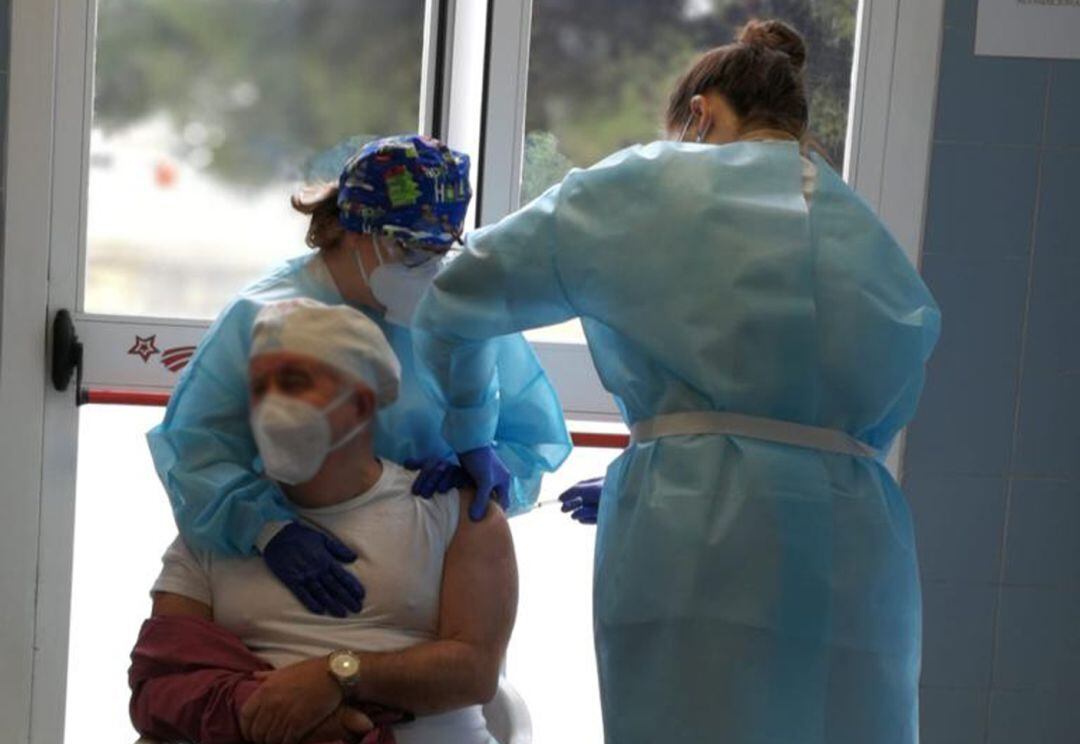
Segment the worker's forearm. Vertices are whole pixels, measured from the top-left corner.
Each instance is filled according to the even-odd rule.
[[[418,645],[400,652],[386,653],[360,653],[361,666],[360,679],[350,694],[354,700],[372,702],[422,715],[428,715],[487,702],[493,697],[497,688],[499,662],[475,647],[458,641],[442,640]]]

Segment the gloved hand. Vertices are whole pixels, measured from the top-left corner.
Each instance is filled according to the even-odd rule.
[[[440,458],[427,458],[422,460],[410,459],[405,461],[404,466],[409,470],[416,470],[420,471],[413,483],[412,490],[413,495],[429,499],[436,493],[444,494],[453,489],[472,484],[472,482],[465,470],[451,461]]]
[[[458,454],[458,458],[463,468],[472,479],[476,487],[476,494],[469,510],[470,519],[475,522],[481,521],[486,513],[488,504],[493,498],[504,511],[509,508],[510,474],[490,445]]]
[[[291,522],[277,533],[267,544],[263,551],[264,560],[272,572],[301,602],[308,610],[316,614],[329,614],[344,618],[348,611],[360,612],[366,591],[356,578],[338,563],[352,563],[359,557],[338,539],[299,522]]]
[[[571,512],[571,517],[582,524],[593,525],[597,523],[598,510],[604,483],[604,476],[580,482],[562,494],[559,499],[562,503],[562,509],[564,513]]]

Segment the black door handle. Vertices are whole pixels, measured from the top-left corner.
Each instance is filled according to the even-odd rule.
[[[84,401],[82,386],[83,345],[78,338],[71,314],[67,309],[60,309],[54,318],[51,369],[51,377],[54,388],[59,392],[67,391],[74,373],[76,381],[76,404],[81,405]]]

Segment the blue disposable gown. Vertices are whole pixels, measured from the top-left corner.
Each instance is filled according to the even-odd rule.
[[[310,254],[289,261],[239,294],[212,325],[175,389],[162,423],[149,432],[148,441],[157,471],[168,493],[180,531],[194,546],[224,554],[248,554],[266,522],[294,519],[294,512],[277,485],[259,474],[256,446],[249,428],[248,369],[251,331],[255,315],[265,303],[303,296],[333,305],[344,302],[318,254]],[[494,340],[486,348],[495,365],[494,403],[480,412],[466,411],[453,415],[435,390],[423,388],[418,379],[410,329],[383,321],[380,314],[361,308],[384,332],[401,362],[402,380],[398,401],[378,412],[374,428],[375,455],[399,463],[411,458],[451,457],[461,443],[472,444],[476,439],[470,425],[492,434],[484,443],[496,442],[496,450],[513,475],[511,514],[525,510],[537,497],[542,473],[556,469],[572,448],[558,399],[529,344],[518,334]]]
[[[438,278],[415,315],[415,339],[424,362],[448,396],[481,390],[475,380],[493,378],[484,339],[580,316],[594,364],[629,424],[667,413],[708,410],[728,411],[841,430],[884,450],[913,415],[923,385],[924,367],[939,334],[939,311],[916,271],[870,209],[819,158],[816,191],[808,205],[802,191],[802,159],[795,143],[743,143],[721,146],[661,143],[622,150],[586,171],[576,171],[523,210],[469,237],[466,252]],[[915,744],[921,622],[920,592],[910,513],[895,480],[879,461],[724,435],[671,436],[630,446],[609,468],[600,510],[594,581],[594,623],[607,742],[619,744],[673,741],[703,744]]]

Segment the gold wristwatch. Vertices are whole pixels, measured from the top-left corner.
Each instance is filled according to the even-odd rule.
[[[328,670],[331,676],[338,682],[342,689],[347,691],[353,687],[359,679],[360,673],[360,660],[358,655],[349,650],[339,649],[330,653],[328,657]]]

